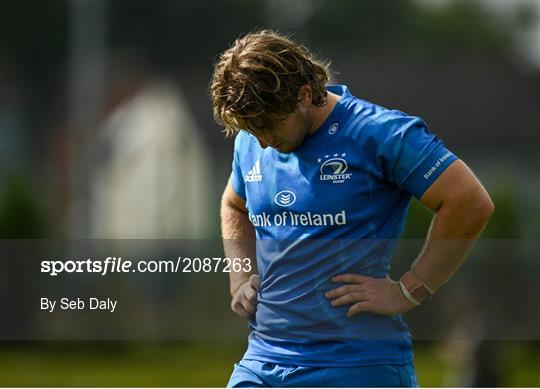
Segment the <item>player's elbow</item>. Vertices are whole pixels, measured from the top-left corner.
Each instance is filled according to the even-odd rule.
[[[479,202],[478,206],[478,210],[479,214],[485,219],[486,223],[495,211],[495,206],[492,200],[488,194],[486,192],[486,194],[483,199]]]
[[[482,186],[466,195],[459,202],[461,208],[462,218],[463,222],[473,229],[482,229],[487,223],[494,212],[495,208],[494,204],[489,195]]]
[[[471,194],[470,209],[471,215],[477,219],[482,223],[485,224],[489,219],[494,212],[495,208],[494,204],[491,198],[487,192],[481,184],[478,184],[477,188],[474,189]]]
[[[460,231],[467,236],[475,236],[485,227],[494,211],[495,207],[489,195],[480,183],[473,185],[465,185],[461,186],[446,197],[442,203],[438,213],[442,215],[450,215],[460,221]]]

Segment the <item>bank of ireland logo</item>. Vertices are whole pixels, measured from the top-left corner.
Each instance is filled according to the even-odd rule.
[[[296,199],[296,195],[291,191],[287,190],[283,190],[279,192],[278,192],[275,197],[275,203],[281,206],[286,207],[287,207],[295,203]]]
[[[342,183],[351,178],[352,173],[347,173],[348,169],[348,165],[345,159],[346,153],[340,154],[336,153],[332,155],[325,155],[324,158],[318,158],[317,162],[321,164],[320,169],[320,181],[330,181],[334,184]]]
[[[262,181],[263,175],[262,177],[260,166],[260,160],[257,160],[253,167],[244,177],[244,182],[258,182]]]

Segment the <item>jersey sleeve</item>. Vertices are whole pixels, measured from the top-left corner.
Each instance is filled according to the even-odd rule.
[[[233,189],[236,194],[240,197],[246,200],[245,187],[245,183],[244,183],[240,165],[239,154],[242,142],[241,141],[241,133],[238,133],[235,139],[234,151],[233,153],[232,170],[230,180]]]
[[[398,115],[390,119],[382,134],[382,138],[377,151],[377,161],[386,178],[399,188],[408,192],[419,199],[432,184],[451,163],[459,158],[448,150],[440,139],[430,131],[424,121],[417,117]]]

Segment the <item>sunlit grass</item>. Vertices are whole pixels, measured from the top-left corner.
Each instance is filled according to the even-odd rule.
[[[0,386],[110,386],[222,386],[226,384],[234,364],[242,357],[244,345],[221,343],[181,343],[175,342],[155,344],[145,343],[124,344],[111,342],[97,345],[88,342],[57,345],[13,345],[0,348]],[[537,351],[512,346],[508,351],[508,356],[513,362],[505,365],[504,386],[540,386],[540,357]],[[423,345],[415,348],[415,364],[420,385],[437,387],[445,384],[444,378],[447,367],[444,360],[432,346]]]

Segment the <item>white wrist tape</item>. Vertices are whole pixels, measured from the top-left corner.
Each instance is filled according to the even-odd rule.
[[[433,295],[435,292],[436,291],[431,288],[425,283],[423,283],[426,288],[431,295]]]
[[[409,292],[401,281],[399,281],[400,288],[407,299],[417,306],[420,305],[420,301],[419,303]]]

